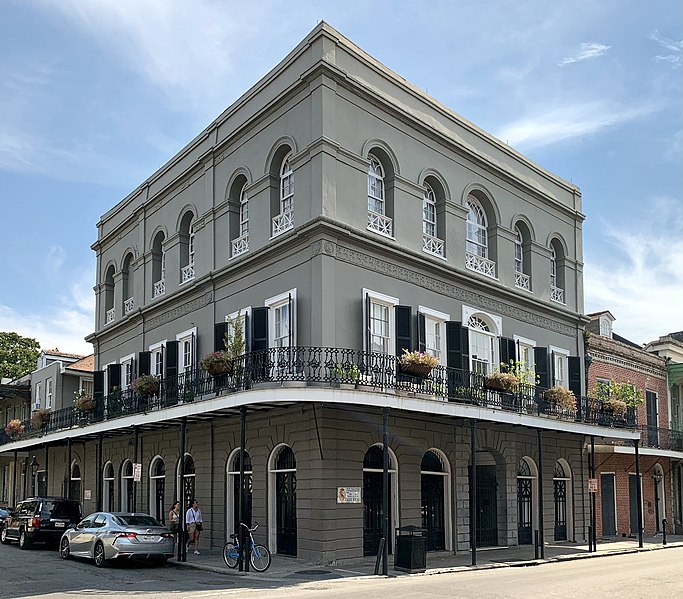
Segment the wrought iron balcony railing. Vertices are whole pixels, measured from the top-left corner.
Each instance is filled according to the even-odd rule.
[[[20,438],[36,437],[57,431],[137,414],[161,410],[181,403],[196,402],[235,392],[255,388],[264,383],[299,384],[303,387],[328,387],[413,396],[429,401],[462,403],[523,414],[611,427],[636,428],[636,412],[631,408],[624,416],[616,416],[604,408],[602,401],[583,397],[577,399],[575,409],[565,409],[545,399],[546,388],[520,383],[512,393],[487,388],[484,375],[438,365],[426,376],[417,376],[402,370],[395,356],[347,349],[312,347],[287,348],[274,348],[244,355],[234,360],[232,372],[213,377],[200,369],[161,379],[158,393],[145,396],[136,393],[131,389],[114,389],[105,396],[96,398],[94,411],[82,411],[69,407],[53,412],[47,422],[37,428],[31,426],[30,419],[24,422],[25,431]],[[0,444],[13,441],[0,428]]]

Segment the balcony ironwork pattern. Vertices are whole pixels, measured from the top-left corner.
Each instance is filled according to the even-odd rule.
[[[423,234],[423,251],[440,257],[444,257],[444,241],[438,238],[429,235]]]
[[[516,287],[527,291],[531,291],[530,284],[530,276],[524,273],[516,272],[515,275],[515,285]]]
[[[124,315],[128,314],[133,311],[134,307],[134,298],[129,298],[124,301]]]
[[[162,279],[154,283],[153,290],[153,297],[155,298],[161,296],[165,294],[165,281],[166,280]]]
[[[181,268],[181,285],[192,280],[195,278],[195,274],[194,265],[189,264]]]
[[[232,258],[248,252],[249,248],[249,237],[248,233],[237,238],[232,241]]]
[[[115,310],[116,309],[112,308],[106,311],[105,320],[105,324],[109,324],[115,320]]]
[[[393,236],[393,220],[386,216],[370,211],[368,213],[368,229],[390,237]]]
[[[465,264],[466,268],[492,278],[496,277],[495,269],[496,265],[495,262],[484,257],[467,252],[466,255],[466,262]]]
[[[683,452],[683,431],[679,430],[646,425],[647,424],[640,424],[636,426],[640,433],[640,446],[643,447]],[[612,440],[605,442],[610,445],[627,445],[627,442]],[[628,446],[632,446],[632,442],[628,442]]]
[[[214,377],[201,370],[186,371],[176,376],[161,379],[159,392],[144,397],[129,389],[112,391],[108,395],[96,398],[96,408],[90,412],[80,412],[74,406],[55,411],[45,426],[33,428],[29,419],[24,422],[25,432],[20,438],[38,437],[55,431],[78,427],[131,415],[156,411],[186,402],[196,402],[258,387],[260,383],[311,386],[326,386],[399,395],[412,394],[427,401],[460,403],[564,421],[623,428],[636,428],[636,411],[630,408],[624,416],[616,417],[604,407],[601,401],[584,397],[578,398],[574,410],[563,409],[545,400],[545,388],[521,383],[513,394],[485,388],[484,376],[470,371],[440,366],[435,367],[427,377],[418,377],[402,372],[395,356],[344,349],[313,347],[272,348],[235,358],[232,373]],[[0,444],[11,442],[10,438],[0,428]]]
[[[276,216],[272,220],[272,236],[274,237],[279,235],[283,233],[288,230],[292,229],[294,225],[293,214],[293,210],[287,210]]]
[[[558,287],[551,285],[550,290],[550,299],[555,302],[563,304],[565,303],[564,298],[564,290]]]

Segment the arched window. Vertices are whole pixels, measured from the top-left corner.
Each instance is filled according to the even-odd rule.
[[[110,265],[106,272],[104,284],[105,308],[105,324],[109,324],[115,320],[114,293],[115,286],[114,279],[114,274],[115,270],[113,265]]]
[[[443,220],[439,221],[439,217],[437,213],[437,201],[444,198],[443,186],[435,177],[431,176],[425,181],[423,187],[423,251],[440,257],[444,257],[444,242],[442,238],[443,232]]]
[[[422,528],[427,529],[427,538],[426,545],[428,551],[450,549],[451,544],[450,507],[450,473],[447,460],[443,454],[437,450],[432,449],[424,453],[421,464],[421,494]]]
[[[184,458],[182,479],[180,476],[180,462],[178,465],[178,475],[179,483],[178,488],[181,489],[179,499],[183,510],[187,510],[195,497],[196,483],[196,473],[194,460],[190,454],[185,454]]]
[[[368,171],[368,211],[381,215],[385,215],[385,197],[384,170],[379,160],[374,155],[369,155],[370,163]]]
[[[423,233],[428,236],[435,237],[437,236],[436,208],[436,196],[431,186],[426,182],[424,186],[423,205]]]
[[[193,213],[188,211],[182,218],[180,228],[180,261],[181,271],[180,284],[187,283],[195,278],[195,225]]]
[[[553,474],[554,508],[554,538],[556,541],[567,540],[568,536],[568,510],[569,490],[571,489],[569,472],[560,459],[555,464]]]
[[[240,230],[240,236],[247,236],[249,232],[249,214],[248,195],[246,191],[246,184],[242,190],[240,200],[239,220]]]
[[[537,516],[535,506],[537,490],[536,486],[537,482],[537,477],[535,464],[532,466],[527,458],[522,458],[518,464],[517,479],[517,504],[518,526],[518,544],[523,545],[527,545],[532,544],[533,530],[537,520]]]
[[[482,207],[475,198],[471,197],[464,206],[468,209],[466,232],[466,268],[470,269],[490,277],[495,277],[495,263],[488,258],[488,225],[486,215]]]
[[[227,506],[226,520],[227,534],[238,533],[239,529],[240,516],[239,511],[239,486],[240,464],[240,449],[236,448],[232,453],[228,460],[227,481],[228,482],[226,508]],[[251,527],[252,523],[252,501],[253,479],[253,469],[251,459],[249,453],[245,451],[244,456],[244,523]]]
[[[133,497],[133,490],[134,486],[133,475],[133,463],[129,460],[125,460],[121,469],[121,491],[120,504],[122,512],[134,512]]]
[[[103,510],[110,512],[115,510],[115,477],[113,464],[109,462],[104,466],[103,473]]]
[[[123,307],[124,316],[129,313],[134,309],[134,287],[132,266],[133,256],[132,254],[128,254],[124,260],[122,272],[122,285]]]
[[[157,456],[153,461],[150,468],[150,475],[149,494],[150,492],[149,504],[150,508],[149,513],[156,519],[163,524],[165,523],[166,512],[165,507],[165,479],[166,473],[164,460]]]
[[[483,318],[474,315],[469,317],[467,327],[469,330],[470,368],[474,372],[483,375],[493,372],[498,362],[497,359],[498,352],[497,345],[497,337],[489,325]]]
[[[293,228],[294,224],[293,216],[294,212],[294,195],[295,191],[294,180],[294,174],[290,164],[291,152],[283,159],[280,171],[279,204],[279,214],[273,217],[272,226],[272,237],[277,236],[288,230]]]
[[[81,501],[81,470],[79,465],[75,460],[71,466],[69,492],[69,498]]]
[[[550,259],[550,299],[555,302],[565,304],[565,288],[564,265],[564,253],[562,245],[556,238],[550,243],[550,250],[551,254]]]
[[[363,491],[362,495],[363,505],[363,555],[377,555],[380,541],[383,536],[383,445],[376,444],[367,449],[363,462]],[[394,531],[398,525],[398,469],[396,457],[392,450],[388,447],[389,463],[389,485],[391,495],[389,505],[389,552],[392,552],[394,544]]]
[[[296,460],[292,449],[286,445],[281,445],[272,452],[269,464],[270,475],[269,480],[270,490],[269,497],[271,498],[269,507],[270,521],[270,546],[275,548],[275,553],[293,556],[297,556],[297,506],[296,491],[297,487],[296,466]]]
[[[154,298],[161,296],[165,294],[165,253],[163,247],[164,239],[164,235],[162,232],[158,232],[154,238],[152,249],[152,274],[153,292],[152,294]]]
[[[528,264],[527,265],[528,260],[525,256],[524,237],[519,227],[515,227],[514,253],[515,275],[515,286],[525,290],[530,291],[530,278]]]

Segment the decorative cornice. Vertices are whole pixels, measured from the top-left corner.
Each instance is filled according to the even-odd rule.
[[[201,296],[165,313],[150,319],[145,322],[145,330],[150,330],[174,320],[189,313],[204,307],[213,301],[213,291],[209,291]]]

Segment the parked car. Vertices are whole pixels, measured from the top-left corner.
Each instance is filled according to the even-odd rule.
[[[0,534],[4,527],[6,519],[15,511],[11,508],[0,508]]]
[[[21,501],[16,507],[14,513],[7,518],[0,534],[0,540],[3,544],[7,544],[14,540],[18,541],[20,549],[27,549],[34,543],[39,542],[57,545],[64,531],[70,526],[78,523],[81,518],[81,507],[78,501],[57,497],[32,497]]]
[[[143,513],[97,512],[86,517],[74,528],[65,531],[60,542],[60,554],[62,558],[67,559],[72,556],[83,557],[93,559],[97,567],[105,566],[107,560],[115,559],[166,560],[174,555],[174,535],[164,526],[151,516]]]

